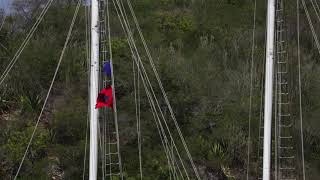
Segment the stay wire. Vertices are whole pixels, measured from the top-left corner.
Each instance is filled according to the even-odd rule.
[[[111,44],[112,46],[111,37],[110,24],[109,3],[107,3],[107,14],[108,38],[109,48],[110,58],[111,76],[112,87],[113,91],[112,90],[113,102],[113,112],[115,124],[116,134],[117,141],[118,157],[119,162],[120,176],[121,180],[123,180],[123,174],[121,158],[120,149],[120,142],[118,126],[118,122],[117,107],[117,103],[115,93],[115,81],[113,63],[113,54]]]
[[[144,68],[143,64],[139,55],[137,53],[139,62],[136,62],[137,64],[140,63],[140,65],[146,78],[148,85],[150,88],[152,94],[151,95],[153,96],[157,106],[156,110],[157,109],[158,109],[160,113],[166,128],[168,132],[170,138],[173,140],[173,138],[169,127],[166,121],[160,106],[158,101],[155,95],[155,93],[153,89],[150,81],[148,77],[145,69]],[[128,32],[130,41],[134,42],[132,43],[136,51],[137,51],[137,47],[136,46],[131,32],[129,29],[128,24],[125,20],[125,17],[124,19],[125,25]],[[183,168],[186,174],[188,179],[189,179],[189,177],[185,167],[183,163],[182,159],[174,141],[173,142],[174,146],[181,163],[182,163]],[[118,3],[118,7],[121,8],[121,4],[120,3],[118,0],[115,1]],[[123,18],[123,13],[122,9],[120,9],[120,12]]]
[[[301,1],[306,15],[309,25],[310,28],[315,42],[316,44],[317,49],[320,55],[320,45],[318,37],[316,32],[315,31],[315,27],[314,29],[313,23],[310,16],[308,8],[307,8],[305,0],[303,0]]]
[[[65,43],[60,56],[59,59],[55,72],[53,77],[48,91],[46,97],[39,115],[35,126],[33,132],[29,141],[26,149],[22,159],[20,162],[19,168],[18,169],[14,178],[14,180],[16,180],[18,176],[24,161],[28,152],[38,126],[43,112],[45,108],[52,89],[57,75],[63,58],[69,41],[71,36],[76,19],[80,8],[81,2],[81,0],[78,0],[78,3],[74,13],[72,21],[66,38]]]
[[[4,12],[2,21],[0,25],[0,33],[5,23],[7,16],[6,12],[4,6],[5,8],[4,0],[1,0],[3,9],[3,14]],[[1,43],[0,42],[0,46],[5,49],[5,51],[9,52],[8,51],[8,49]]]
[[[318,7],[317,1],[314,0],[310,0],[311,3],[316,14],[318,20],[320,23],[319,9],[319,5]]]
[[[2,21],[1,23],[0,26],[0,31],[1,31],[5,23],[7,16],[5,9],[4,0],[1,0],[3,7],[3,14],[4,12]]]
[[[248,132],[247,151],[247,180],[249,180],[250,170],[250,155],[251,137],[251,128],[252,110],[252,104],[253,86],[253,77],[254,65],[255,47],[255,39],[256,21],[256,14],[257,4],[257,0],[255,0],[254,3],[254,13],[253,24],[252,39],[251,58],[250,78],[250,86],[249,105],[249,109],[248,128]]]
[[[99,142],[98,147],[99,145],[98,150],[100,154],[101,155],[103,154],[103,148],[102,141],[101,128],[100,121],[97,122],[98,129],[98,133],[97,131],[98,137],[98,144]],[[104,167],[103,161],[104,163],[103,158],[103,156],[99,156],[101,157],[101,161],[100,159],[101,163],[102,173],[102,180],[105,180],[105,175],[103,165]],[[97,163],[98,165],[98,162]]]
[[[318,12],[319,14],[320,12],[320,8],[318,2],[315,0],[314,1],[314,3]]]
[[[144,82],[144,88],[146,92],[148,100],[151,110],[152,114],[154,118],[155,122],[160,138],[163,147],[166,155],[166,157],[169,163],[169,167],[171,170],[173,165],[171,165],[172,158],[169,152],[168,142],[168,138],[167,137],[164,129],[158,114],[156,109],[155,108],[154,102],[151,95],[150,91]],[[142,74],[140,70],[138,75],[140,75],[142,79],[142,81],[146,81],[146,80],[143,74]],[[133,54],[133,59],[135,59],[135,57]],[[131,52],[133,53],[133,51],[131,48]],[[130,45],[129,45],[130,47],[132,46]],[[134,60],[133,62],[135,62]]]
[[[30,30],[26,37],[13,57],[3,73],[0,78],[0,86],[1,86],[5,79],[8,75],[11,70],[20,56],[23,51],[31,38],[39,25],[43,19],[46,13],[50,7],[53,1],[54,0],[48,0],[48,1],[44,8],[38,17],[35,23]]]
[[[162,125],[158,114],[154,108],[154,103],[151,98],[152,98],[149,91],[150,90],[146,90],[147,87],[145,86],[146,93],[148,91],[148,95],[147,93],[149,103],[153,117],[154,120],[160,137],[161,143],[162,141],[162,146],[164,149],[170,171],[173,171],[174,165],[172,162],[173,161],[172,156],[170,152],[168,138]],[[181,175],[182,177],[183,180],[183,175]]]
[[[179,156],[180,162],[181,162],[184,169],[185,171],[185,168],[183,162],[177,149],[176,148],[174,141],[175,140],[172,140],[173,144],[174,145],[177,152],[178,158]],[[164,121],[166,125],[166,123],[165,118],[163,116],[163,114],[161,108],[159,106],[158,99],[157,101],[156,96],[155,99],[156,101],[161,114],[164,119]],[[154,91],[152,90],[153,95],[155,96]],[[170,134],[171,134],[170,131],[171,130],[168,130]],[[151,83],[150,86],[152,87]],[[187,176],[189,175],[186,173]],[[150,82],[151,81],[147,82],[150,83]],[[188,178],[189,178],[189,177],[186,177]]]
[[[275,140],[274,145],[274,164],[275,168],[274,169],[275,179],[278,179],[278,159],[279,161],[278,154],[278,144],[280,144],[278,134],[280,134],[279,130],[278,125],[280,121],[278,115],[279,112],[280,112],[280,106],[277,105],[280,104],[281,104],[281,98],[278,98],[279,90],[282,89],[278,87],[278,80],[279,76],[277,72],[278,71],[278,64],[276,63],[275,62],[274,68],[277,69],[277,71],[274,71],[274,75],[273,76],[275,83],[274,88],[275,92],[274,97],[274,135]],[[279,34],[275,32],[275,36],[276,42],[279,41]],[[275,57],[278,63],[279,60],[279,57],[277,53],[276,53]],[[276,52],[280,51],[278,50],[279,46],[277,44],[276,46]],[[279,28],[277,23],[275,24],[276,28]],[[281,29],[276,29],[276,31],[279,31]],[[279,111],[278,113],[278,109]]]
[[[139,67],[137,67],[138,71],[138,77],[136,74],[135,62],[133,59],[132,63],[133,75],[134,93],[135,104],[136,114],[137,136],[138,146],[139,161],[140,179],[144,178],[143,177],[142,172],[142,165],[141,148],[141,133],[140,128],[141,130],[140,121],[140,116],[139,118],[140,112],[140,107],[139,109],[140,103],[140,98],[139,87],[137,87],[139,83],[139,71],[140,73]],[[133,58],[135,58],[134,56]]]
[[[176,119],[170,103],[161,81],[158,73],[154,64],[153,59],[151,55],[150,51],[146,43],[139,24],[133,9],[131,4],[130,0],[127,0],[128,5],[132,16],[133,18],[140,37],[142,41],[150,63],[153,71],[155,75],[158,82],[158,84],[162,92],[164,98],[167,105],[172,118],[174,122],[175,126],[177,130],[181,141],[184,147],[195,174],[197,179],[199,180],[201,179],[199,175],[198,171],[193,161],[193,160],[181,131]]]
[[[303,124],[303,120],[302,101],[302,93],[301,68],[301,60],[300,41],[300,15],[299,11],[300,7],[300,2],[301,1],[297,0],[297,44],[298,48],[297,51],[298,61],[298,65],[299,73],[298,71],[299,77],[299,105],[300,123],[300,132],[301,144],[302,168],[303,180],[307,179],[306,178],[305,168],[304,149],[304,141]]]
[[[87,72],[88,78],[89,80],[90,72],[90,65],[91,59],[90,61],[89,39],[90,41],[89,32],[89,8],[88,8],[89,6],[85,4],[84,6],[85,10],[85,16],[86,32],[85,30],[86,36],[86,54],[87,62],[86,67],[87,65]],[[88,108],[86,124],[85,142],[84,152],[83,165],[83,172],[82,179],[85,180],[86,165],[87,151],[88,138],[89,116],[90,107],[88,103]],[[89,96],[90,83],[88,79],[88,81],[88,98]],[[86,0],[84,0],[84,3],[86,3]]]
[[[100,40],[99,38],[100,46],[100,59],[102,59],[102,63],[100,60],[100,63],[99,68],[103,66],[106,61],[107,57],[107,53],[106,49],[105,40],[107,36],[106,33],[106,25],[105,21],[106,17],[105,12],[105,0],[102,0],[98,2],[99,10],[99,17],[101,18],[99,21],[99,34]],[[101,145],[101,149],[100,153],[101,161],[102,179],[104,180],[105,179],[107,175],[106,170],[107,163],[106,162],[107,155],[106,150],[106,131],[107,115],[106,111],[109,111],[105,108],[103,108],[102,113],[102,118],[100,119],[100,123],[101,125],[99,129],[100,133]],[[103,72],[99,70],[100,74],[102,80],[99,83],[99,89],[105,87],[105,83],[106,77],[103,77]],[[109,159],[111,157],[110,152],[108,152]]]
[[[265,73],[265,69],[263,65],[266,63],[266,59],[264,58],[263,57],[262,66],[261,80],[260,85],[260,101],[259,120],[258,137],[259,135],[258,142],[258,149],[257,147],[258,160],[259,164],[261,163],[260,160],[260,146],[264,147],[261,144],[261,128],[263,127],[262,124],[264,124],[263,114],[264,100],[264,92],[265,78],[264,80]],[[265,42],[267,41],[266,36],[267,38],[267,31],[265,28],[264,36],[264,46],[263,48],[264,52],[263,54],[267,53],[266,52],[266,44]],[[265,5],[267,5],[267,1],[265,0]],[[266,23],[265,24],[266,26]]]
[[[158,121],[158,122],[156,120],[156,124],[158,127],[158,123],[159,121],[159,124],[160,128],[158,128],[159,134],[161,138],[162,139],[162,135],[165,140],[165,142],[162,141],[164,146],[167,158],[169,158],[167,145],[166,145],[168,141],[160,120],[155,107],[154,102],[151,95],[149,90],[147,87],[146,80],[144,76],[147,76],[145,70],[143,69],[144,70],[144,74],[140,73],[141,78],[151,107],[152,107],[152,112],[154,116]],[[137,53],[137,59],[138,57],[140,62],[141,60],[138,50],[135,46],[134,41],[132,37],[131,31],[129,29],[127,23],[128,23],[126,19],[123,15],[122,9],[118,9],[119,7],[121,8],[122,6],[117,7],[120,4],[116,4],[114,0],[113,1],[113,3],[116,8],[116,11],[118,15],[119,20],[123,29],[126,33],[128,37],[128,42],[131,52],[135,58],[135,53]],[[134,58],[133,58],[136,62],[137,66],[139,65],[139,61]],[[133,45],[135,48],[136,49],[134,51],[133,49]],[[119,11],[122,13],[120,17],[120,15]]]
[[[117,9],[117,8],[116,9],[117,13],[121,24],[123,29],[126,33],[128,36],[128,43],[131,51],[133,55],[134,56],[135,56],[133,50],[133,46],[135,47],[135,51],[137,54],[137,58],[138,56],[140,63],[141,61],[141,59],[137,49],[136,49],[133,38],[132,37],[131,31],[127,28],[127,23],[128,23],[124,17],[123,20],[124,21],[126,22],[122,22],[122,20]],[[145,81],[146,81],[143,76],[145,75],[146,76],[146,80],[148,78],[143,66],[143,64],[141,64],[144,74],[141,73],[142,80],[144,84],[142,84],[146,87]],[[177,152],[178,156],[181,162],[183,167],[184,167],[183,162],[180,156],[178,150]],[[124,27],[123,23],[126,23],[126,28]],[[152,86],[149,81],[150,88],[152,88]],[[161,122],[162,121],[158,121],[160,122],[160,126],[162,127]],[[166,136],[164,132],[164,136],[166,140]],[[136,61],[137,65],[138,65],[139,62]],[[157,111],[155,108],[155,112],[158,112]],[[167,154],[167,149],[166,152],[165,150],[166,154]],[[147,94],[150,92],[146,92]],[[152,101],[151,103],[154,101],[152,100],[150,101]],[[177,150],[176,148],[175,146],[175,150]],[[156,113],[157,114],[157,118],[158,116],[158,114]],[[117,7],[117,6],[116,5],[114,6]],[[170,155],[171,154],[167,155],[170,156]],[[113,2],[115,3],[114,0]],[[162,129],[164,128],[160,128]],[[166,142],[168,142],[167,140]],[[169,166],[171,166],[170,164]],[[170,131],[169,132],[170,134]]]

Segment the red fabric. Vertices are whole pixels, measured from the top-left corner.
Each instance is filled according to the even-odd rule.
[[[110,86],[109,88],[105,88],[101,90],[101,91],[98,95],[96,107],[97,110],[97,108],[108,107],[113,108],[113,98],[112,89]]]

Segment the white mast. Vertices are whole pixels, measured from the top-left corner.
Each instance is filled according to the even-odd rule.
[[[90,149],[89,172],[89,180],[96,180],[97,178],[98,151],[98,111],[95,107],[96,101],[98,95],[99,81],[99,22],[99,15],[98,11],[99,9],[98,0],[91,0],[91,55],[90,78]]]
[[[271,168],[270,170],[271,162],[271,136],[272,114],[273,86],[273,82],[274,48],[274,39],[275,17],[275,0],[268,0],[267,26],[267,35],[266,54],[266,58],[265,91],[264,114],[264,135],[263,158],[263,180],[270,180],[270,176]]]

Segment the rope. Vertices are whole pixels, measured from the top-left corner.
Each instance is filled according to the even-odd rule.
[[[135,102],[136,113],[137,129],[138,148],[139,160],[140,179],[142,179],[143,178],[142,167],[141,147],[141,133],[140,128],[141,130],[140,119],[140,94],[139,89],[140,91],[139,84],[139,75],[138,73],[138,77],[136,74],[135,65],[135,61],[132,61],[133,71],[134,92]],[[138,72],[139,74],[140,71],[139,66],[138,68],[137,66]],[[137,78],[135,77],[137,76]]]
[[[168,139],[164,130],[163,125],[162,125],[158,114],[156,109],[155,108],[154,102],[150,93],[150,92],[145,83],[144,84],[144,88],[147,94],[149,104],[151,108],[151,111],[155,121],[156,125],[160,138],[163,147],[165,152],[166,157],[168,161],[169,168],[172,169],[171,161],[172,161],[171,155],[169,154]],[[141,76],[143,81],[146,81],[143,75],[140,71],[138,71],[140,76]],[[131,48],[132,54],[133,52],[133,50]],[[135,56],[133,56],[133,59],[135,59]],[[131,43],[130,46],[131,47]]]
[[[141,130],[140,109],[140,81],[139,74],[141,74],[139,64],[137,67],[138,71],[137,82],[137,87],[138,93],[136,93],[136,80],[134,79],[135,99],[136,110],[137,128],[138,142],[139,160],[140,180],[141,179],[143,179],[142,162],[142,158],[141,154],[142,150],[141,146]],[[126,13],[124,13],[125,17],[125,18],[128,22],[128,18]],[[135,61],[133,61],[133,70],[135,70]],[[121,0],[120,2],[122,7],[124,10],[124,6]],[[136,77],[134,71],[134,78],[135,78]],[[133,58],[135,58],[134,56]],[[137,102],[138,100],[138,104]]]
[[[129,43],[133,45],[134,48],[137,53],[138,61],[140,61],[135,63],[138,65],[140,63],[143,73],[147,81],[145,82],[143,78],[142,76],[142,78],[144,85],[145,86],[149,86],[152,94],[149,94],[155,99],[152,99],[153,106],[155,110],[155,112],[158,107],[158,109],[165,124],[166,128],[167,131],[171,139],[173,140],[170,129],[169,128],[162,111],[158,101],[156,97],[150,81],[147,74],[142,62],[133,38],[132,33],[128,24],[121,8],[123,8],[122,7],[118,0],[116,0],[120,12],[123,19],[126,30],[126,32],[128,35],[129,39]],[[189,179],[188,174],[184,165],[182,159],[176,146],[174,142],[174,146],[181,163],[186,174],[188,179]],[[156,109],[156,107],[154,103],[155,100],[157,107]],[[148,95],[149,91],[147,91],[147,93]],[[147,85],[145,84],[146,82],[147,84]],[[160,122],[161,124],[161,121]]]
[[[317,1],[314,1],[316,8],[320,14],[320,9],[319,5]]]
[[[250,153],[251,135],[251,128],[252,110],[252,103],[253,85],[253,75],[254,65],[254,61],[255,39],[256,21],[256,17],[257,1],[255,0],[254,3],[254,17],[253,21],[254,21],[253,25],[252,38],[251,59],[250,79],[250,86],[249,111],[248,128],[248,132],[247,151],[247,180],[249,180],[250,168]]]
[[[300,120],[300,128],[301,146],[302,164],[302,168],[303,180],[305,180],[306,179],[305,170],[304,150],[304,141],[303,126],[302,101],[302,95],[301,70],[301,65],[300,40],[300,18],[299,9],[300,5],[299,0],[297,0],[297,44],[298,48],[297,51],[298,61],[298,65],[299,73],[298,71],[299,79],[299,102]]]
[[[73,17],[68,33],[66,38],[65,43],[60,56],[55,72],[53,77],[48,91],[46,97],[39,115],[37,121],[30,139],[24,154],[19,166],[19,167],[14,178],[14,180],[16,180],[20,171],[27,154],[33,139],[38,126],[43,112],[45,108],[50,94],[54,83],[57,75],[63,58],[69,41],[71,36],[72,32],[75,22],[76,18],[78,14],[81,3],[81,0],[78,0],[78,3],[75,11]]]
[[[156,109],[154,109],[155,106],[149,91],[146,84],[144,76],[146,74],[142,74],[139,70],[140,73],[139,74],[141,77],[145,90],[147,94],[148,100],[151,107],[151,111],[154,117],[161,140],[164,148],[167,159],[169,160],[168,149],[166,145],[167,139],[167,138],[160,120]],[[135,58],[135,52],[137,53],[137,57],[141,60],[138,52],[137,49],[133,50],[134,42],[132,42],[132,36],[129,35],[131,31],[129,29],[127,25],[127,19],[122,15],[122,19],[120,16],[119,11],[121,11],[121,9],[118,10],[118,8],[114,0],[113,2],[114,6],[116,7],[116,11],[121,24],[122,28],[129,38],[128,39],[128,43],[132,54],[137,65],[138,67],[138,62]],[[125,25],[124,25],[126,22],[126,28]],[[159,121],[159,126],[158,124]]]
[[[193,169],[194,172],[198,180],[200,180],[200,175],[199,177],[198,171],[194,163],[191,155],[189,151],[186,143],[179,126],[177,122],[170,103],[168,99],[167,95],[164,89],[158,73],[155,67],[152,56],[146,43],[139,24],[133,9],[131,4],[130,1],[131,0],[127,0],[128,5],[132,16],[133,16],[134,21],[140,37],[142,41],[150,63],[153,71],[155,75],[158,82],[158,84],[162,92],[162,94],[168,107],[170,114],[174,122],[176,128],[178,132],[180,139],[181,140],[186,152]]]
[[[109,3],[107,3],[107,15],[108,37],[109,48],[110,58],[111,76],[112,87],[113,91],[112,90],[113,102],[113,108],[115,125],[117,142],[118,155],[120,174],[122,180],[123,180],[122,165],[121,160],[120,149],[119,138],[118,121],[116,101],[115,90],[115,81],[114,77],[113,60],[113,56],[112,49],[111,44],[112,46],[111,39],[110,24]]]
[[[150,99],[152,98],[149,91],[148,91],[147,95],[149,104],[151,109],[152,114],[154,118],[153,118],[155,122],[160,138],[162,145],[162,146],[164,149],[165,153],[168,163],[169,169],[172,171],[174,164],[170,164],[172,163],[172,156],[171,156],[168,144],[168,139],[165,133],[165,131],[162,124],[161,123],[159,116],[154,108],[154,102]],[[146,89],[146,86],[145,87]]]
[[[320,45],[317,34],[316,34],[312,21],[310,16],[309,11],[307,8],[305,1],[306,0],[302,0],[302,4],[307,17],[308,22],[311,30],[312,32],[313,37],[317,47],[319,53],[320,55]]]
[[[105,18],[106,20],[105,13],[105,0],[102,0],[98,2],[99,6],[99,18],[100,16],[99,23],[99,35],[100,39],[99,41],[100,45],[99,50],[100,48],[100,56],[99,56],[102,61],[99,62],[100,66],[98,67],[103,67],[103,66],[106,61],[107,53],[106,49],[105,38],[107,37],[106,32],[106,27]],[[102,112],[102,118],[100,123],[102,124],[101,128],[99,128],[100,134],[100,138],[102,142],[102,146],[100,153],[101,160],[102,178],[104,180],[106,177],[106,171],[107,171],[106,167],[107,165],[106,160],[107,156],[106,149],[106,125],[108,117],[107,116],[107,112],[108,110],[104,108]],[[100,71],[99,70],[101,79],[99,82],[99,89],[105,87],[105,83],[107,78],[104,76],[102,71]],[[108,153],[109,159],[111,159],[110,150]],[[111,171],[109,174],[112,175]],[[111,164],[111,161],[110,163],[107,164]]]
[[[90,47],[89,43],[90,39],[88,31],[89,27],[89,8],[88,8],[89,6],[85,4],[84,6],[85,8],[85,17],[86,29],[85,34],[86,32],[86,50],[87,66],[88,78],[90,75]],[[85,143],[84,151],[85,151],[84,155],[83,166],[83,176],[82,174],[83,180],[85,180],[86,164],[87,152],[88,136],[89,118],[89,110],[90,108],[88,103],[88,109],[86,125]],[[88,82],[88,96],[89,98],[89,94],[90,84],[88,80]],[[84,0],[84,3],[86,3],[86,0]]]
[[[136,53],[138,59],[136,62],[137,66],[140,62],[143,74],[141,72],[140,74],[144,87],[148,97],[150,100],[151,105],[155,112],[156,112],[157,112],[156,107],[152,98],[153,97],[154,97],[157,103],[158,107],[163,119],[164,119],[162,112],[158,102],[155,96],[152,86],[150,82],[147,74],[145,70],[138,51],[133,38],[132,35],[130,28],[121,8],[122,8],[121,4],[117,1],[118,8],[117,7],[114,0],[113,1],[114,5],[115,5],[119,20],[123,29],[126,33],[128,37],[128,42],[130,49],[134,56],[134,54]],[[179,158],[181,162],[185,172],[187,176],[188,176],[187,172],[184,166],[183,162],[175,144],[174,145],[176,150]],[[161,122],[157,113],[156,114],[156,116],[158,120],[161,127],[161,131],[163,129],[162,126]],[[173,139],[166,123],[165,120],[164,121],[167,129],[171,139]],[[153,94],[153,96],[151,96],[150,92],[147,87],[147,84],[149,87]],[[163,132],[166,142],[168,142],[166,138],[165,132],[164,134]],[[121,16],[121,18],[119,12],[120,10]],[[135,53],[133,52],[133,47],[135,52]],[[136,60],[135,57],[134,60]],[[188,179],[190,178],[188,177],[187,177]]]
[[[0,31],[1,31],[4,25],[5,21],[7,17],[5,10],[4,6],[5,8],[4,1],[5,0],[1,0],[3,7],[3,11],[4,15],[3,13],[3,19],[0,25]]]
[[[317,6],[314,4],[318,2],[315,2],[317,1],[311,0],[310,1],[316,14],[318,20],[320,23],[320,18],[318,10],[319,10],[319,6]]]
[[[1,86],[5,79],[8,75],[10,71],[11,70],[18,59],[31,38],[39,25],[41,22],[46,13],[50,7],[53,1],[54,0],[48,0],[47,3],[37,19],[35,23],[32,27],[28,34],[22,43],[14,56],[11,60],[9,64],[6,68],[2,75],[1,74],[0,81],[0,86]]]
[[[98,150],[102,155],[103,153],[103,149],[102,142],[101,138],[102,139],[101,131],[99,130],[101,130],[100,127],[101,127],[100,125],[100,121],[97,122],[98,129],[97,127],[98,131],[97,133],[98,137],[98,141],[99,145]],[[103,168],[104,170],[103,165],[104,167],[103,162],[103,156],[99,156],[101,157],[101,161],[102,175],[102,180],[105,180],[104,174],[105,175]],[[98,165],[98,160],[97,163]]]
[[[258,162],[261,163],[259,162],[260,158],[260,152],[261,138],[261,133],[262,123],[264,123],[263,116],[263,111],[264,93],[264,84],[265,68],[263,66],[265,63],[266,58],[263,58],[262,67],[261,79],[260,90],[260,102],[259,119],[258,136],[259,136],[258,141],[258,148],[257,152],[258,156]],[[266,52],[266,43],[264,43],[264,52],[263,54],[267,53]],[[265,31],[264,42],[266,42],[266,36],[267,32],[265,28]],[[260,176],[259,179],[261,179]]]
[[[179,179],[178,176],[178,174],[176,172],[175,167],[177,167],[179,174],[182,180],[183,178],[183,176],[178,164],[177,165],[177,161],[175,161],[174,156],[174,152],[173,143],[171,143],[171,149],[172,153],[173,163],[175,165],[174,168],[174,179]]]
[[[279,70],[278,67],[279,55],[278,57],[277,53],[275,57],[277,62],[275,63],[274,68],[278,70],[276,71],[274,71],[275,90],[274,97],[274,119],[274,136],[275,140],[274,145],[275,150],[274,151],[274,165],[275,163],[274,173],[277,180],[278,178],[278,170],[279,172],[278,165],[278,144],[280,144],[280,139],[278,136],[278,134],[280,134],[278,126],[280,121],[279,117],[278,116],[278,109],[280,112],[280,108],[281,108],[279,104],[281,104],[281,97],[278,97],[281,89],[281,87],[278,87],[278,80],[279,76],[277,72]],[[278,33],[275,34],[276,42],[279,41],[279,37]],[[275,52],[277,52],[279,51],[279,46],[276,46],[276,50]],[[277,29],[275,30],[278,31],[281,29],[276,24],[276,28],[278,28],[280,29],[279,30]]]
[[[277,135],[280,134],[279,122],[281,122],[280,118],[277,114],[281,112],[281,107],[282,99],[279,95],[281,88],[278,84],[279,79],[281,79],[281,73],[280,76],[277,72],[279,71],[278,63],[280,60],[281,56],[277,53],[282,50],[279,49],[281,48],[278,42],[283,40],[281,34],[279,33],[275,33],[275,38],[276,44],[275,49],[276,47],[275,54],[276,54],[275,58],[276,62],[274,66],[274,68],[278,70],[274,72],[275,89],[274,98],[274,127],[274,136],[275,140],[274,145],[274,164],[275,168],[274,169],[275,179],[278,179],[280,175],[281,176],[279,171],[278,164],[279,159],[278,157],[279,151],[278,147],[280,143],[281,139]],[[283,0],[279,0],[276,4],[276,22],[275,26],[276,32],[282,32],[282,28],[281,30],[282,24],[277,21],[282,21],[281,15],[284,15],[277,11],[285,8],[281,7],[283,2],[281,1]]]

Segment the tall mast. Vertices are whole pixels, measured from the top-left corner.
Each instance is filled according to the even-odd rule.
[[[89,172],[89,180],[96,180],[97,178],[98,151],[98,113],[99,115],[98,109],[95,109],[96,99],[98,95],[99,81],[99,11],[98,13],[99,7],[98,0],[91,0],[91,55],[90,78],[90,149]]]
[[[271,168],[270,170],[271,162],[271,133],[272,117],[273,83],[273,77],[274,55],[274,45],[275,11],[275,0],[268,0],[267,24],[267,34],[266,55],[266,59],[265,90],[264,113],[264,134],[263,157],[263,180],[270,180],[270,176]]]

